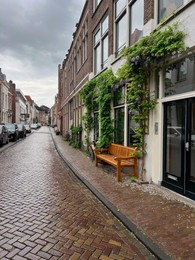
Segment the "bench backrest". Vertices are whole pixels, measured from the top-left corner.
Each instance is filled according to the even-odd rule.
[[[120,145],[116,144],[112,144],[109,146],[108,153],[112,155],[128,156],[133,155],[134,152],[137,151],[137,148],[134,148]]]

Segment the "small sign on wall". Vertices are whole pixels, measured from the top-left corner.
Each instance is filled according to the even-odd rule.
[[[154,129],[155,127],[155,135],[158,135],[158,122],[155,122]]]

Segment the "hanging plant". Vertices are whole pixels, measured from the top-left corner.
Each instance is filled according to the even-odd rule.
[[[165,66],[166,60],[169,56],[177,55],[186,50],[184,42],[185,33],[178,30],[178,23],[170,25],[163,29],[159,27],[156,31],[147,36],[143,37],[140,41],[135,44],[124,49],[122,56],[126,59],[126,63],[118,70],[117,75],[122,79],[126,79],[128,83],[127,92],[127,100],[130,110],[134,112],[132,118],[139,125],[135,128],[134,145],[138,147],[138,153],[142,158],[141,178],[143,179],[144,163],[144,156],[146,153],[146,147],[145,136],[147,131],[149,115],[150,111],[154,109],[157,103],[157,101],[151,95],[149,88],[149,82],[151,73],[155,70],[159,70]]]

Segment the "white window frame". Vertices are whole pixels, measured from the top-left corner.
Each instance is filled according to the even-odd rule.
[[[107,57],[104,57],[105,51],[104,53],[103,47],[103,43],[105,43],[105,39],[108,37],[109,19],[108,15],[106,15],[102,20],[96,29],[93,35],[93,39],[94,59],[94,73],[95,75],[99,73],[102,69],[106,68],[108,61],[108,49],[107,52]],[[103,32],[103,26],[102,26],[106,20],[107,19],[108,19],[107,26],[107,30],[106,28]],[[97,55],[96,57],[97,50],[101,53],[99,53],[100,64],[98,63],[97,62]],[[109,49],[109,42],[108,40],[107,48]],[[98,50],[98,47],[99,48],[101,49]]]
[[[126,24],[128,24],[127,17],[127,4],[125,0],[124,3],[124,7],[120,9],[120,12],[116,13],[117,11],[117,3],[121,0],[116,0],[114,3],[114,8],[115,12],[114,10],[115,26],[115,56],[118,57],[118,54],[119,56],[121,50],[127,45],[127,36],[125,42],[120,46],[118,46],[118,31],[117,29],[119,24],[122,20],[124,17],[126,20]]]

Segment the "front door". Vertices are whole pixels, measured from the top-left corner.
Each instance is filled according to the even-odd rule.
[[[192,99],[181,100],[170,102],[165,104],[164,109],[164,143],[163,147],[164,151],[163,162],[164,162],[163,169],[163,180],[162,185],[193,199],[195,199],[195,98],[190,98]]]

